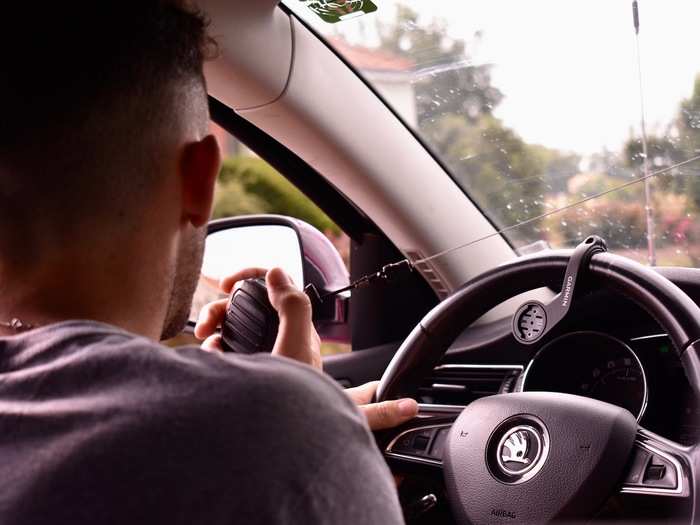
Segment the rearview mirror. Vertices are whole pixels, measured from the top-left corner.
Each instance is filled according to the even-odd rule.
[[[311,283],[321,295],[349,285],[349,275],[341,256],[331,242],[317,229],[301,220],[275,215],[256,215],[214,220],[209,225],[201,273],[190,316],[191,324],[195,321],[200,310],[207,303],[227,296],[219,291],[218,283],[221,278],[247,268],[256,267],[265,268],[280,267],[291,277],[295,285],[302,289]],[[314,305],[314,322],[317,330],[322,338],[345,343],[350,342],[350,331],[347,317],[349,292]]]

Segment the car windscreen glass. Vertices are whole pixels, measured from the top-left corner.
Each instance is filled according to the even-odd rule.
[[[643,262],[662,265],[700,266],[700,163],[694,160],[700,153],[700,57],[700,35],[693,26],[700,16],[700,4],[692,0],[641,3],[638,35],[633,24],[632,2],[604,2],[479,0],[466,3],[443,0],[327,1],[285,0],[285,5],[315,30],[357,70],[441,159],[454,179],[514,245],[525,252],[543,246],[572,247],[591,234],[604,236],[611,250]]]

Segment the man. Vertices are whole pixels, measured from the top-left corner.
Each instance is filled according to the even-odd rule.
[[[178,333],[186,320],[201,261],[204,235],[220,160],[216,140],[207,133],[208,115],[202,64],[211,46],[202,17],[175,0],[107,0],[99,2],[14,3],[3,8],[5,27],[0,36],[3,70],[0,80],[0,459],[0,524],[55,523],[400,523],[401,517],[393,482],[361,414],[342,390],[310,365],[319,366],[318,339],[311,325],[308,302],[279,269],[266,275],[272,303],[282,319],[274,356],[231,356],[194,347],[170,350],[155,341]],[[363,407],[374,426],[390,426],[415,415],[415,401]],[[221,302],[207,306],[196,328],[209,349],[217,345],[212,335],[222,316]],[[361,403],[369,402],[372,384],[350,393]],[[238,274],[221,282],[226,291],[247,274]]]

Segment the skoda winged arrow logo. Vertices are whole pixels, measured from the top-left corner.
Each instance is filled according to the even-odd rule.
[[[531,460],[527,456],[529,448],[529,436],[527,432],[523,430],[520,430],[511,434],[510,435],[503,444],[501,451],[501,459],[503,463],[513,462],[526,465],[530,463]]]
[[[532,425],[522,424],[509,429],[503,434],[495,450],[495,460],[502,474],[507,477],[520,479],[530,472],[541,467],[544,445],[540,433]]]
[[[494,430],[487,445],[486,462],[487,467],[494,478],[506,484],[515,484],[524,483],[538,474],[542,469],[545,463],[549,452],[550,442],[549,434],[544,423],[535,416],[527,414],[519,414],[502,421]]]

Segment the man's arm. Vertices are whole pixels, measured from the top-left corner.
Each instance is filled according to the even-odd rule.
[[[190,459],[196,466],[196,472],[211,476],[220,488],[211,503],[238,523],[283,524],[323,524],[344,525],[369,524],[391,525],[404,523],[393,479],[360,410],[331,378],[289,358],[277,358],[264,354],[242,355],[213,353],[198,357],[200,368],[208,375],[200,381],[208,394],[196,401],[202,405],[188,411],[195,418],[190,423],[197,429],[209,429],[198,437],[198,451]],[[177,351],[206,353],[191,347]]]
[[[303,382],[307,393],[311,395],[307,402],[315,405],[311,422],[294,421],[297,431],[301,430],[298,443],[303,454],[309,454],[313,461],[321,455],[323,459],[309,476],[303,490],[295,493],[286,501],[285,512],[288,523],[326,523],[336,525],[376,524],[391,525],[404,523],[394,480],[365,422],[365,417],[333,380],[321,374],[313,374],[314,380],[307,377]]]

